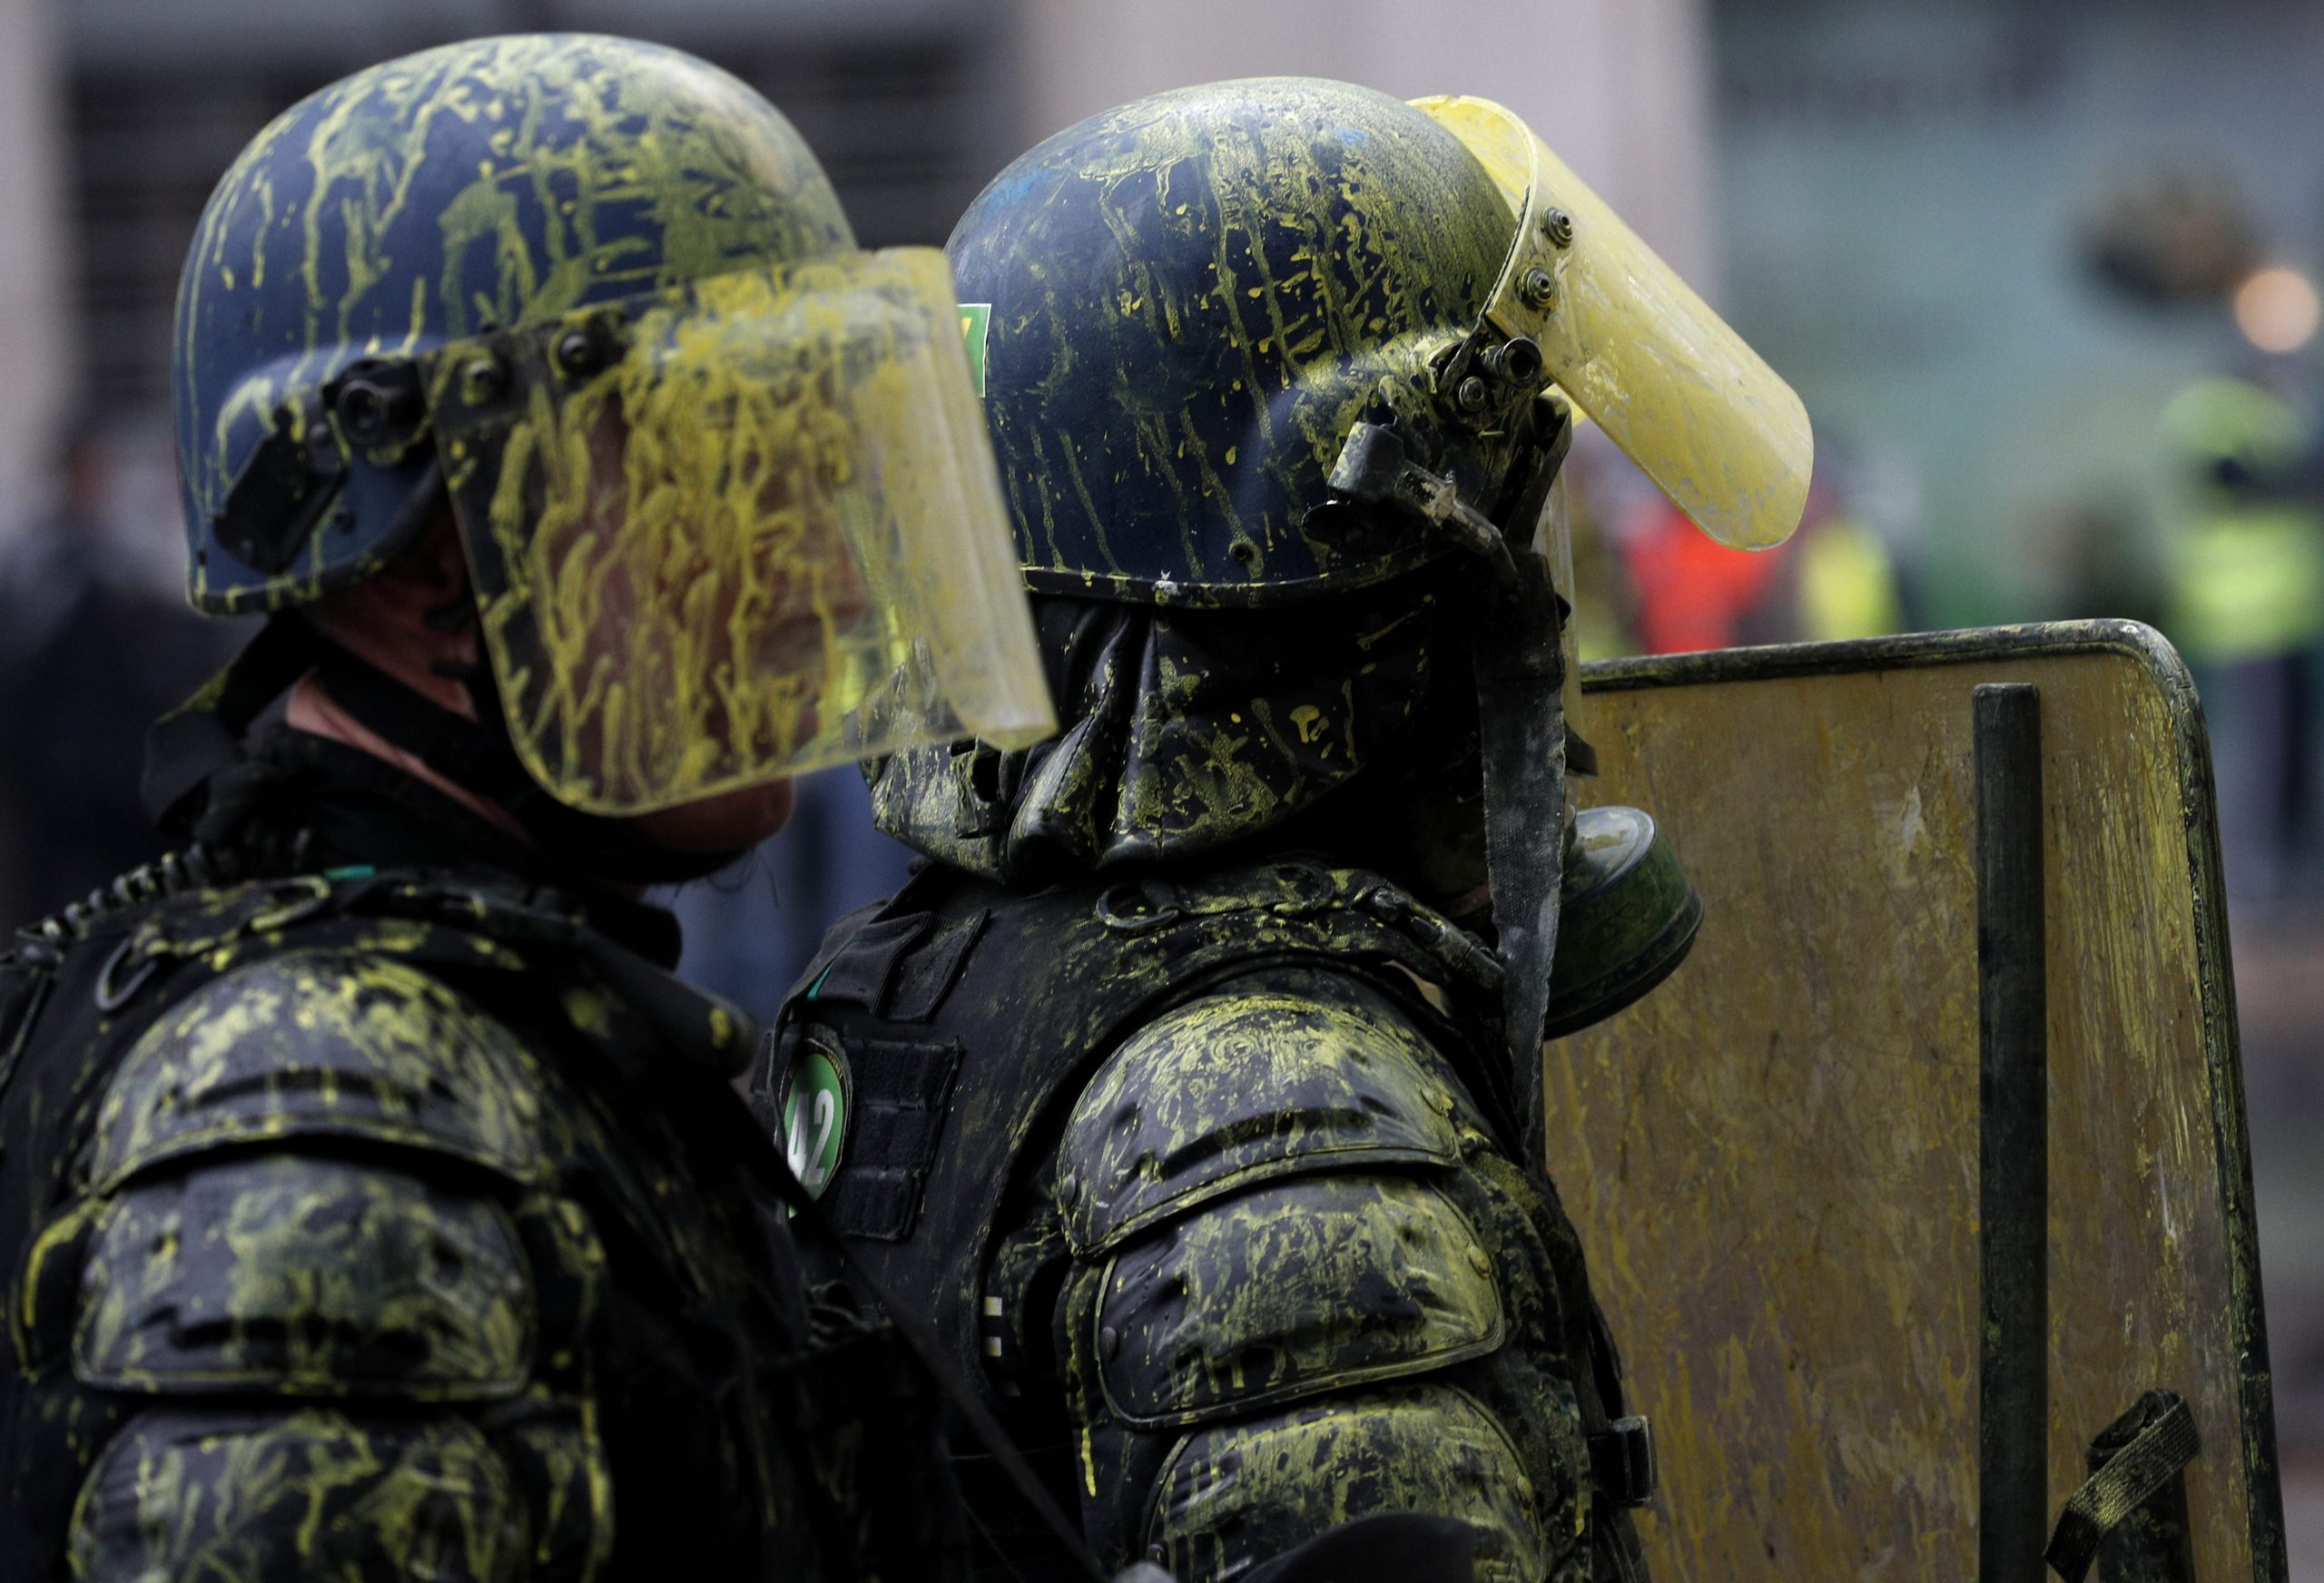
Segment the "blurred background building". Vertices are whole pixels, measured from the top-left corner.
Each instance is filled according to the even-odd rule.
[[[1784,551],[1746,559],[1706,546],[1608,448],[1584,442],[1571,465],[1586,650],[1600,654],[2097,614],[2157,623],[2196,665],[2216,734],[2279,1393],[2296,1543],[2323,1576],[2324,1422],[2324,356],[2317,338],[2324,228],[2324,5],[2290,0],[25,0],[0,2],[0,720],[15,726],[0,772],[0,906],[20,919],[54,907],[146,849],[133,811],[135,725],[237,637],[174,615],[178,526],[165,413],[171,302],[182,252],[208,187],[247,138],[290,101],[364,63],[462,35],[544,26],[625,32],[694,49],[764,89],[818,149],[865,243],[939,242],[983,181],[1039,137],[1137,93],[1225,76],[1292,71],[1342,76],[1400,93],[1475,92],[1516,107],[1795,382],[1818,422],[1819,470],[1806,528]],[[772,1005],[828,919],[897,883],[904,854],[869,831],[861,789],[842,773],[809,782],[793,827],[752,864],[686,893],[691,971],[760,1009]]]

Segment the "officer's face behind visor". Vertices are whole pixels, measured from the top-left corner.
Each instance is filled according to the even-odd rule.
[[[970,385],[944,260],[931,250],[897,250],[740,272],[453,347],[428,360],[430,408],[512,740],[528,772],[563,803],[595,814],[635,815],[733,795],[811,768],[971,733],[1005,743],[1039,740],[1052,726],[984,429]]]
[[[717,606],[704,614],[704,630],[734,633],[749,646],[749,664],[761,674],[812,677],[821,673],[827,631],[852,627],[869,615],[870,597],[860,564],[829,497],[793,470],[766,473],[753,506],[759,521],[793,523],[795,541],[781,563],[763,565],[747,585],[714,580],[708,595]],[[686,664],[686,655],[665,649],[649,655],[641,649],[665,633],[647,614],[658,568],[647,558],[654,536],[625,532],[632,505],[627,467],[633,429],[622,404],[609,401],[595,415],[587,435],[588,472],[578,506],[556,542],[543,546],[550,560],[603,545],[633,552],[613,555],[601,569],[604,617],[586,629],[586,664],[609,673],[665,671]],[[635,816],[643,834],[656,846],[682,852],[732,852],[752,848],[782,828],[792,807],[787,779],[746,786]],[[794,738],[809,738],[821,729],[822,688],[803,685],[795,695]],[[725,704],[713,699],[713,716],[722,715]]]

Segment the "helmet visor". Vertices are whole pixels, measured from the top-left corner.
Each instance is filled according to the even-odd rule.
[[[430,415],[476,585],[483,636],[516,749],[529,772],[560,802],[591,813],[638,813],[913,744],[976,735],[1007,747],[1038,741],[1055,728],[943,254],[905,248],[736,272],[450,347],[429,359]]]
[[[1809,419],[1793,390],[1512,112],[1487,100],[1446,95],[1414,103],[1463,141],[1501,188],[1518,221],[1518,235],[1484,317],[1502,337],[1526,337],[1539,345],[1550,378],[1707,534],[1731,547],[1759,548],[1779,543],[1796,528],[1805,504],[1813,449]]]

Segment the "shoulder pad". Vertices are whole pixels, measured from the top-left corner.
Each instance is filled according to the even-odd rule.
[[[1500,1422],[1469,1394],[1443,1385],[1422,1384],[1313,1403],[1278,1415],[1236,1421],[1196,1431],[1181,1441],[1159,1477],[1144,1538],[1153,1558],[1177,1576],[1235,1576],[1348,1519],[1350,1493],[1361,1491],[1361,1510],[1428,1514],[1461,1519],[1472,1529],[1479,1583],[1521,1583],[1586,1574],[1589,1563],[1572,1566],[1580,1529],[1571,1501],[1583,1473],[1573,1466],[1570,1483],[1528,1463]],[[1563,1505],[1561,1529],[1544,1520],[1544,1504]]]
[[[1060,1145],[1059,1189],[1066,1234],[1077,1254],[1099,1252],[1171,1215],[1263,1180],[1324,1168],[1394,1162],[1451,1165],[1460,1149],[1449,1077],[1438,1055],[1403,1020],[1363,1002],[1331,1002],[1275,991],[1249,988],[1187,1002],[1142,1028],[1118,1048],[1075,1106]]]
[[[1502,1306],[1491,1257],[1474,1228],[1439,1187],[1442,1176],[1336,1173],[1277,1180],[1173,1219],[1108,1260],[1092,1313],[1077,1315],[1075,1344],[1095,1352],[1085,1370],[1099,1381],[1113,1416],[1140,1427],[1198,1422],[1330,1391],[1438,1369],[1494,1350],[1504,1337]]]
[[[113,1440],[90,1472],[75,1507],[70,1545],[73,1576],[92,1578],[425,1578],[445,1583],[480,1583],[530,1575],[526,1514],[503,1460],[478,1428],[456,1417],[367,1421],[330,1411],[147,1414],[133,1419]]]
[[[137,1040],[112,1077],[100,1110],[91,1174],[100,1194],[157,1164],[215,1148],[290,1138],[341,1138],[406,1147],[458,1158],[524,1183],[544,1171],[537,1081],[529,1057],[507,1029],[440,981],[404,963],[358,952],[312,951],[270,956],[211,980],[169,1009]]]
[[[73,1348],[74,1376],[96,1388],[172,1394],[246,1390],[289,1395],[362,1395],[415,1401],[489,1400],[519,1393],[529,1378],[535,1313],[531,1276],[510,1214],[490,1199],[445,1188],[381,1165],[272,1153],[231,1156],[132,1184],[103,1211],[83,1268]]]

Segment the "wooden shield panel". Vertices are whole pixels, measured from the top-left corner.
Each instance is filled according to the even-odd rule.
[[[2209,1583],[2286,1576],[2243,1108],[2205,731],[2184,666],[2156,633],[2108,621],[1618,662],[1586,667],[1582,727],[1601,759],[1581,800],[1641,806],[1660,821],[1706,900],[1707,921],[1687,965],[1637,1007],[1546,1048],[1550,1156],[1624,1353],[1635,1411],[1655,1423],[1664,1483],[1641,1528],[1661,1583],[1854,1578],[1961,1583],[1977,1571],[1979,1035],[1971,690],[1982,682],[2034,683],[2042,699],[2048,938],[2051,1512],[2083,1481],[2088,1440],[2152,1387],[2175,1389],[2191,1403],[2203,1449],[2187,1473],[2195,1575]]]

